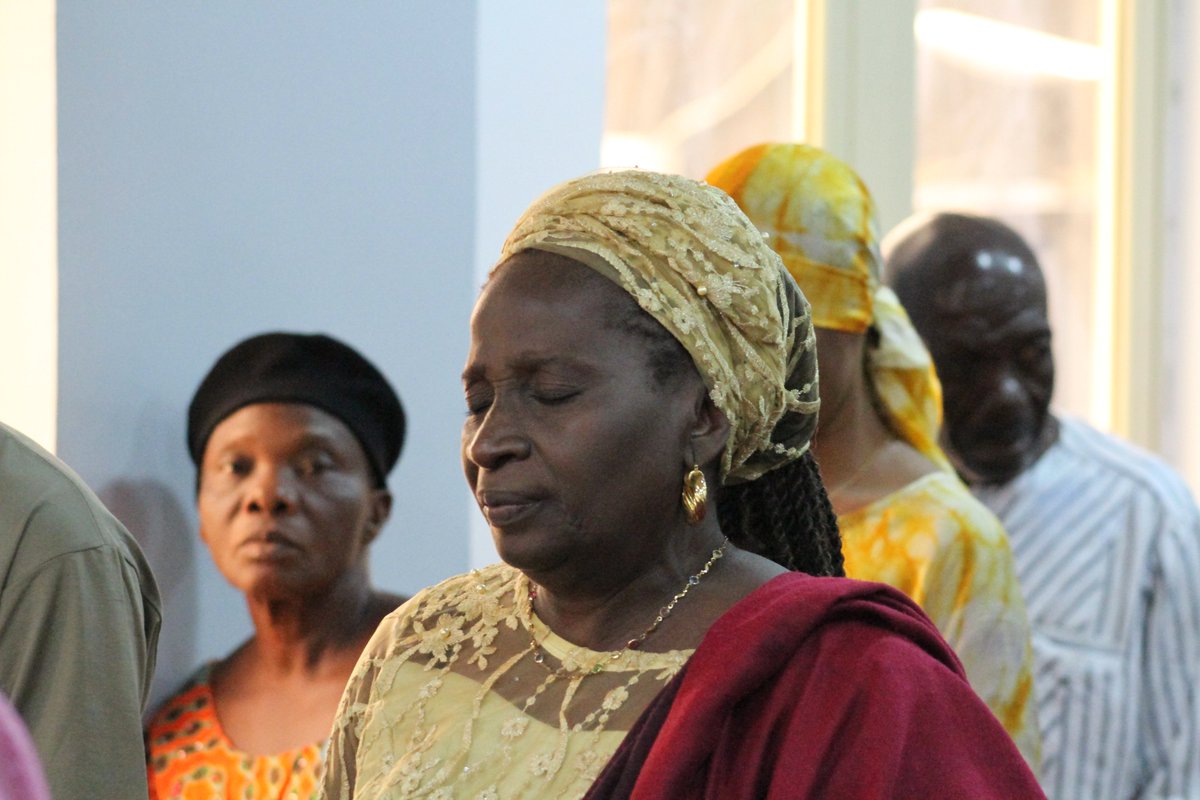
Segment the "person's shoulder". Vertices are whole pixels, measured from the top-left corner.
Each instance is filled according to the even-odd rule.
[[[21,548],[39,560],[49,560],[59,556],[100,547],[111,547],[129,558],[136,546],[130,534],[75,472],[60,460],[17,431],[0,424],[0,490],[5,498],[4,527],[20,526]]]
[[[170,737],[163,741],[163,735],[188,724],[188,720],[198,714],[212,713],[210,674],[214,664],[206,663],[200,667],[187,678],[177,690],[163,701],[152,714],[146,729],[148,743],[153,746],[169,743]]]
[[[60,504],[72,507],[83,506],[86,498],[76,484],[77,478],[65,464],[23,434],[0,423],[0,487],[5,498],[6,525],[18,518],[29,519],[48,503]]]
[[[449,577],[432,586],[421,590],[391,613],[388,617],[421,615],[426,616],[465,606],[472,608],[486,600],[494,600],[514,590],[516,581],[520,573],[506,564],[498,563]]]
[[[745,620],[731,619],[744,634],[733,649],[749,654],[744,656],[731,654],[731,658],[760,659],[753,652],[755,639],[749,632],[765,629],[766,647],[773,652],[806,651],[837,660],[843,656],[854,664],[850,668],[857,675],[872,671],[877,667],[886,671],[887,665],[920,664],[922,668],[962,676],[957,659],[926,614],[906,595],[886,584],[843,578],[814,577],[798,573],[790,573],[771,580],[750,599],[754,608],[741,607],[748,616]]]
[[[800,639],[821,627],[848,619],[864,620],[891,630],[907,630],[909,622],[915,625],[913,631],[936,631],[918,605],[898,589],[880,582],[841,577],[817,577],[798,572],[788,572],[771,579],[741,601],[716,623],[724,629],[741,630],[744,625],[762,626],[769,623],[773,631],[771,639]]]
[[[1178,473],[1159,457],[1131,443],[1096,428],[1080,419],[1063,416],[1060,420],[1060,432],[1058,446],[1079,460],[1102,472],[1113,481],[1124,485],[1130,490],[1149,497],[1169,509],[1195,514],[1195,502],[1186,484]]]
[[[394,649],[398,643],[411,637],[424,635],[439,619],[446,618],[450,624],[460,626],[475,619],[501,616],[514,604],[520,572],[505,564],[498,563],[447,578],[436,584],[420,591],[383,618],[368,648],[372,652]]]
[[[1003,525],[996,515],[974,495],[956,475],[940,470],[923,477],[895,496],[893,512],[901,518],[910,520],[923,530],[935,532],[943,540],[969,545],[973,548],[1008,548],[1008,539]]]
[[[186,763],[201,751],[218,746],[224,737],[217,718],[209,680],[212,664],[205,664],[189,677],[177,691],[165,700],[151,718],[145,729],[145,741],[149,767],[159,777],[174,763]]]
[[[871,685],[878,687],[877,681],[898,680],[905,684],[928,685],[923,681],[910,682],[912,672],[925,672],[948,677],[953,676],[956,681],[963,680],[945,654],[938,652],[920,639],[873,618],[855,618],[820,627],[814,631],[814,644],[819,650],[831,653],[843,652],[853,659],[853,674],[868,679]]]

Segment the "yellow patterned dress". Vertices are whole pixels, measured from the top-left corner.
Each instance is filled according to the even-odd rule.
[[[1031,634],[1005,531],[999,521],[968,494],[938,444],[942,413],[941,390],[929,353],[892,290],[881,284],[878,228],[874,202],[865,184],[849,165],[817,147],[795,143],[770,143],[749,147],[712,169],[706,180],[730,194],[769,241],[812,304],[813,324],[818,328],[863,335],[874,332],[874,342],[866,348],[866,374],[890,429],[942,470],[866,507],[839,517],[848,576],[884,582],[905,592],[925,610],[961,659],[971,684],[1007,729],[1036,773],[1040,765],[1040,740],[1031,688]]]
[[[956,477],[941,471],[922,477],[901,490],[839,518],[848,577],[883,582],[901,590],[921,606],[959,656],[972,687],[991,708],[1035,771],[1040,763],[1036,710],[1032,693],[1032,652],[1023,598],[1013,568],[1008,538],[999,520],[970,494]]]
[[[329,800],[413,798],[488,800],[539,797],[567,800],[583,796],[643,710],[692,655],[692,650],[653,652],[626,650],[603,653],[576,646],[553,634],[532,612],[527,578],[509,566],[496,565],[448,580],[419,594],[384,619],[352,674],[331,737],[324,788]]]
[[[205,666],[157,712],[148,729],[147,735],[150,800],[310,800],[318,796],[318,778],[322,756],[322,743],[315,743],[295,750],[273,755],[253,755],[238,750],[225,734],[216,715],[209,680],[210,666]]]

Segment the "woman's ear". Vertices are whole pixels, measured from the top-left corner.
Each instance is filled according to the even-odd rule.
[[[370,544],[379,534],[390,515],[393,499],[391,493],[385,488],[373,489],[370,500],[369,517],[365,526],[362,543],[364,547]]]
[[[702,386],[694,408],[694,418],[689,442],[697,464],[706,465],[719,458],[726,446],[731,426],[726,416],[713,402],[706,388]]]

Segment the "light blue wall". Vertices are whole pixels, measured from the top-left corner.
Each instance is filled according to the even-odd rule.
[[[458,376],[466,351],[466,323],[475,288],[476,140],[476,3],[470,2],[247,3],[240,0],[99,3],[63,0],[58,5],[60,272],[60,369],[59,454],[93,485],[144,542],[166,598],[157,698],[200,660],[224,655],[250,632],[242,600],[217,574],[196,538],[189,463],[183,444],[185,407],[198,381],[220,352],[246,335],[273,328],[328,331],[360,347],[393,379],[407,407],[411,433],[392,481],[397,512],[372,553],[377,584],[408,593],[468,565],[468,513],[457,454],[462,402]]]

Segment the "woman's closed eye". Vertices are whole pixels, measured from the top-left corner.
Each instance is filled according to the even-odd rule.
[[[526,384],[518,389],[513,396],[513,401],[522,396],[537,405],[544,406],[562,406],[581,394],[581,390],[577,386],[535,385]],[[495,391],[490,389],[468,389],[466,393],[467,417],[478,417],[486,414],[495,402]]]
[[[485,413],[491,405],[493,398],[491,391],[475,390],[467,390],[465,397],[467,409],[467,416],[472,417],[478,416]]]
[[[535,390],[532,394],[533,399],[537,402],[543,405],[552,406],[565,404],[580,394],[579,390],[573,388],[569,389],[543,389]]]

